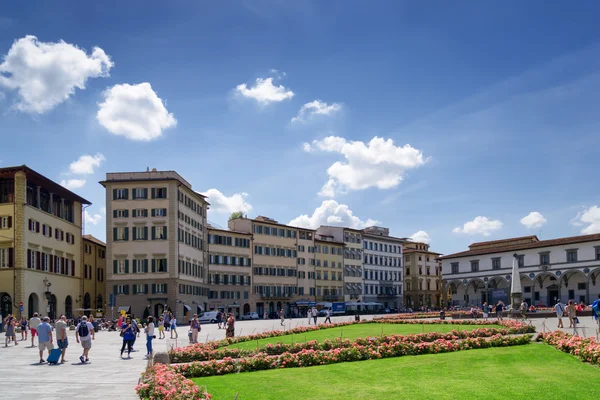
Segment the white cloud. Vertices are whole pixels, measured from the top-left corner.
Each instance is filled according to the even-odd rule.
[[[392,140],[375,137],[367,144],[361,141],[349,141],[341,137],[330,136],[320,140],[314,140],[311,144],[305,143],[303,147],[305,151],[310,152],[318,151],[338,153],[345,157],[346,162],[336,162],[327,169],[329,179],[318,194],[327,197],[332,197],[338,192],[343,192],[347,190],[360,190],[375,187],[382,189],[389,189],[399,185],[408,170],[422,166],[426,162],[421,151],[408,145],[396,146]]]
[[[295,94],[290,90],[281,85],[277,86],[273,85],[273,77],[267,78],[257,78],[254,86],[249,88],[245,83],[236,86],[235,91],[242,96],[247,98],[251,98],[264,105],[274,102],[279,102],[287,99],[291,99]]]
[[[34,113],[45,113],[57,105],[67,100],[75,92],[75,88],[85,89],[88,78],[109,77],[109,71],[114,65],[109,56],[100,47],[95,47],[90,55],[75,45],[69,44],[63,41],[55,42],[39,42],[35,36],[29,35],[14,42],[0,65],[0,85],[12,90],[16,90],[18,94],[18,101],[15,105],[19,111]]]
[[[500,220],[490,220],[486,217],[482,216],[478,216],[473,220],[465,223],[461,229],[461,227],[457,227],[452,230],[453,233],[462,233],[472,235],[478,234],[482,234],[485,236],[489,236],[491,232],[502,228],[503,224]]]
[[[411,241],[420,242],[429,244],[431,240],[431,239],[428,233],[424,231],[421,230],[410,236]]]
[[[600,233],[600,207],[596,206],[593,206],[579,213],[576,217],[579,221],[573,221],[573,224],[580,226],[587,224],[588,226],[582,229],[581,232],[583,234],[591,234]]]
[[[104,102],[100,103],[97,118],[100,124],[113,134],[123,136],[131,140],[142,141],[149,141],[160,137],[164,130],[177,125],[177,121],[172,113],[168,112],[163,102],[157,95],[148,82],[137,84],[118,84],[104,91]]]
[[[341,110],[342,105],[338,103],[332,103],[331,105],[318,99],[311,102],[304,104],[300,109],[297,116],[292,118],[291,121],[292,123],[299,122],[303,122],[307,120],[312,119],[316,115],[323,115],[328,116],[332,114]]]
[[[547,221],[543,216],[541,213],[534,211],[535,212],[530,212],[527,216],[523,217],[520,221],[521,224],[530,229],[533,228],[538,228],[544,225]]]
[[[60,185],[70,190],[76,189],[80,188],[84,186],[86,182],[86,180],[82,179],[70,179],[66,180],[61,180]]]
[[[248,195],[247,193],[236,193],[231,196],[227,196],[218,190],[213,188],[201,194],[208,197],[208,202],[211,204],[210,209],[213,211],[223,213],[231,213],[239,211],[246,213],[253,209],[252,205],[247,202],[246,199]]]
[[[76,174],[94,174],[94,167],[99,167],[105,159],[104,155],[98,153],[94,156],[88,155],[83,155],[77,160],[71,163],[69,167],[71,173]]]
[[[364,221],[354,215],[347,205],[338,203],[334,200],[324,200],[320,206],[316,208],[311,216],[304,214],[297,217],[290,221],[289,225],[308,228],[315,229],[322,225],[329,225],[342,226],[359,229],[369,226],[377,225],[378,221],[371,219]]]
[[[95,225],[99,224],[102,219],[102,215],[98,214],[89,214],[86,210],[84,214],[85,216],[85,221],[86,225],[88,223],[94,225]]]

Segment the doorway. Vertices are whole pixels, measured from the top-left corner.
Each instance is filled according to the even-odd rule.
[[[164,310],[164,305],[159,303],[154,306],[154,317],[159,317],[163,314]]]
[[[67,319],[71,319],[73,318],[72,311],[72,300],[71,296],[67,296],[65,300],[65,315]]]
[[[1,293],[0,296],[0,311],[4,319],[8,314],[12,314],[13,313],[12,306],[12,300],[11,296],[7,293]]]
[[[55,320],[56,319],[57,301],[56,296],[52,293],[48,302],[48,316],[51,320]]]
[[[548,289],[547,294],[547,304],[545,304],[549,307],[551,307],[556,304],[556,303],[559,299],[559,291],[556,289]]]
[[[35,293],[31,293],[28,299],[28,316],[29,318],[33,317],[33,313],[39,312],[39,304],[38,297]]]

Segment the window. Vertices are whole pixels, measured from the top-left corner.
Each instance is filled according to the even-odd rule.
[[[152,198],[155,199],[166,199],[167,197],[167,188],[152,188]]]
[[[586,283],[584,282],[582,283],[578,283],[577,285],[577,289],[580,290],[586,290]]]
[[[410,262],[411,258],[410,259],[410,255],[406,255],[405,258],[405,262]]]
[[[4,217],[0,217],[0,229],[8,229],[12,227],[12,217],[10,216],[2,216]]]
[[[147,199],[148,197],[148,189],[146,188],[134,188],[132,191],[132,199]]]
[[[3,248],[1,249],[0,250],[0,268],[8,268],[12,267],[13,248]]]
[[[167,272],[167,260],[166,258],[162,259],[153,259],[152,262],[152,272]]]
[[[113,192],[113,200],[127,200],[128,198],[128,189],[114,189]]]
[[[129,228],[127,227],[117,227],[113,228],[113,240],[116,241],[126,241],[128,240]]]
[[[128,285],[116,285],[114,286],[116,294],[128,295]]]
[[[124,274],[128,272],[128,260],[115,260],[116,266],[116,273],[119,274]]]
[[[567,258],[567,262],[577,262],[577,250],[575,249],[571,250],[567,250],[566,254]]]
[[[144,226],[137,226],[132,229],[133,233],[133,240],[147,240],[148,238],[148,228]]]
[[[451,263],[451,273],[454,274],[458,274],[459,272],[459,263],[457,262],[453,263]]]
[[[518,255],[517,257],[518,263],[518,267],[524,267],[524,255]]]
[[[551,254],[547,252],[545,253],[540,253],[540,265],[546,265],[550,263],[549,259],[550,261],[549,254]]]
[[[167,215],[167,210],[166,208],[163,208],[159,209],[152,209],[151,214],[152,217],[166,217]]]
[[[406,275],[410,275],[410,267],[407,267],[406,271]]]
[[[600,260],[600,246],[596,246],[595,248],[596,260]]]
[[[157,227],[152,227],[153,233],[153,240],[166,240],[167,238],[167,230],[166,226],[155,226]]]
[[[129,213],[127,209],[116,209],[114,210],[113,211],[113,217],[116,218],[127,218]]]
[[[138,285],[133,285],[133,293],[134,295],[139,294],[147,294],[147,284],[136,284]]]
[[[501,267],[501,258],[492,258],[492,269],[495,270],[499,270]]]

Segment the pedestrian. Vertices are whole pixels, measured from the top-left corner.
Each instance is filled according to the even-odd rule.
[[[131,317],[130,319],[134,334],[133,340],[132,343],[132,350],[130,351],[134,352],[136,351],[133,347],[135,344],[137,337],[139,337],[140,329],[137,321],[135,318]]]
[[[176,316],[174,315],[171,316],[170,325],[171,330],[170,332],[170,336],[172,340],[173,338],[173,334],[175,334],[175,339],[179,338],[178,337],[178,334],[176,330],[177,326]]]
[[[229,313],[229,316],[227,320],[226,337],[228,338],[232,338],[234,337],[235,327],[234,328],[235,323],[235,319],[232,313]]]
[[[67,325],[67,323],[65,315],[61,315],[60,319],[56,322],[55,327],[58,348],[61,350],[61,363],[66,363],[65,356],[67,347],[68,349]]]
[[[311,311],[313,319],[315,325],[317,325],[317,319],[318,313],[316,308],[314,306]]]
[[[307,312],[306,312],[308,320],[308,324],[310,325],[311,323],[312,315],[311,308],[307,308]]]
[[[222,324],[224,325],[222,320],[223,316],[220,310],[218,310],[216,317],[216,318],[218,329],[220,329],[222,328]]]
[[[565,310],[566,310],[570,325],[569,324],[569,328],[570,328],[574,327],[575,323],[574,319],[575,319],[576,312],[574,304],[572,300],[569,300]]]
[[[30,320],[29,322],[29,326],[31,333],[31,347],[34,347],[34,339],[37,334],[37,327],[41,324],[41,320],[40,319],[37,312],[34,312],[33,316]]]
[[[93,325],[88,320],[87,316],[83,315],[81,321],[77,326],[75,332],[76,339],[77,343],[81,343],[82,349],[83,349],[82,354],[79,358],[81,363],[85,363],[89,362],[89,351],[92,346],[92,340],[95,340],[95,333]]]
[[[281,320],[281,326],[284,326],[285,316],[284,311],[282,308],[279,313],[279,316]]]
[[[162,315],[160,318],[159,316],[158,327],[159,335],[159,339],[164,339],[166,336],[164,332],[165,327],[164,326],[164,321]]]
[[[152,344],[152,340],[155,338],[154,333],[154,329],[155,327],[152,316],[148,316],[148,324],[146,327],[146,337],[147,341],[146,342],[147,352],[146,357],[148,358],[152,357],[153,351]],[[160,331],[160,324],[159,326],[159,333]],[[163,339],[164,337],[164,332],[163,334]]]
[[[560,301],[560,299],[558,299],[556,304],[554,307],[557,319],[558,319],[558,328],[564,328],[562,319],[565,311],[565,307]]]
[[[131,358],[130,354],[133,350],[133,342],[135,338],[135,333],[132,322],[131,318],[126,318],[124,322],[121,327],[121,335],[123,339],[122,348],[121,346],[120,355],[122,359],[126,345],[128,350],[128,358]]]
[[[500,299],[496,305],[496,316],[498,321],[502,321],[503,319],[503,314],[504,304]]]
[[[599,294],[597,299],[592,303],[592,310],[593,316],[596,321],[598,325],[598,330],[600,333],[600,294]]]
[[[200,323],[197,314],[194,314],[192,319],[190,322],[190,327],[192,332],[192,336],[191,337],[192,343],[197,343],[197,341],[198,335],[201,330]]]
[[[265,310],[263,314],[264,314],[263,317],[263,319],[266,319],[264,320],[268,319],[268,312]]]
[[[19,345],[16,339],[16,332],[15,334],[16,326],[16,322],[14,317],[10,314],[9,315],[6,319],[5,326],[6,334],[5,343],[5,347],[8,347],[8,343],[9,343],[11,339],[13,340],[15,345]]]
[[[484,302],[482,308],[483,317],[486,322],[488,320],[489,312],[489,307],[487,302]]]
[[[171,315],[170,311],[166,312],[165,311],[165,315],[163,317],[163,324],[164,330],[169,331],[170,325],[170,319]],[[163,338],[167,337],[165,336],[167,335],[163,334]]]
[[[476,319],[478,315],[478,310],[474,307],[476,306],[472,305],[470,311],[471,315],[473,319]]]
[[[331,323],[331,318],[330,320],[331,312],[329,308],[326,311],[326,317],[324,323]]]
[[[25,316],[22,316],[21,319],[20,323],[21,329],[21,341],[27,340],[27,338],[28,322]]]
[[[527,319],[526,318],[526,314],[528,309],[528,303],[524,300],[523,300],[519,308],[523,320]]]
[[[44,350],[48,349],[48,356],[50,355],[50,351],[53,349],[52,328],[49,323],[50,322],[50,318],[46,316],[41,323],[37,328],[38,340],[39,353],[40,359],[39,363],[44,363],[43,354]]]

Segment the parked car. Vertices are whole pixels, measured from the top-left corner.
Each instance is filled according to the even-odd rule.
[[[198,318],[200,323],[213,323],[217,322],[217,312],[215,311],[210,311],[202,313],[198,316]]]
[[[255,312],[250,312],[245,314],[240,318],[243,320],[258,320],[259,318],[258,314]]]

